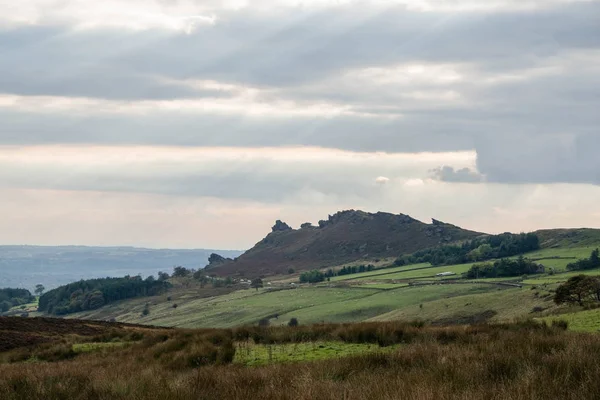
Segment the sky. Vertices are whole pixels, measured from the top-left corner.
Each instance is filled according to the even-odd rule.
[[[266,235],[277,218],[297,227],[345,209],[404,213],[426,222],[433,218],[483,232],[525,231],[559,227],[600,227],[600,1],[586,0],[203,0],[26,0],[0,0],[0,244],[38,244],[131,245],[153,247],[247,249]]]

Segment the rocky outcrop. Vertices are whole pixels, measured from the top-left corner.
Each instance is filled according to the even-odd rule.
[[[277,220],[272,228],[272,232],[290,231],[293,230],[289,225],[284,222],[280,221],[282,220]]]
[[[231,258],[226,258],[221,256],[221,255],[214,253],[213,253],[209,256],[208,260],[209,264],[206,267],[206,269],[214,268],[233,261]]]

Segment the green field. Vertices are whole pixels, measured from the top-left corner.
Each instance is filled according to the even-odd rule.
[[[114,304],[93,312],[73,314],[69,318],[107,319],[114,318],[120,322],[138,323],[162,326],[189,327],[230,327],[247,324],[255,324],[261,319],[270,317],[271,324],[278,325],[286,324],[292,317],[297,318],[301,324],[324,322],[343,322],[362,321],[399,309],[442,299],[495,291],[496,287],[492,285],[467,283],[463,284],[430,285],[409,287],[397,284],[395,288],[367,288],[355,287],[337,288],[315,287],[300,287],[296,289],[275,291],[261,290],[246,290],[206,299],[179,299],[177,309],[172,307],[173,303],[156,298],[151,303],[149,316],[141,316],[145,303],[144,299]]]
[[[548,275],[548,274],[538,277],[524,280],[523,283],[531,285],[556,284],[560,283],[565,282],[570,278],[581,274],[586,275],[595,276],[600,275],[600,270],[588,270],[584,271],[576,271],[552,275]]]
[[[79,353],[85,353],[105,350],[107,349],[111,349],[128,346],[131,343],[125,342],[92,342],[90,343],[81,343],[73,344],[72,348],[74,352]]]
[[[405,287],[407,287],[410,285],[407,283],[376,283],[368,282],[364,283],[362,282],[358,282],[358,283],[352,286],[353,287],[362,288],[375,289],[388,290],[397,289]]]
[[[466,264],[447,266],[433,267],[417,270],[409,270],[386,275],[375,276],[369,279],[379,280],[386,279],[400,280],[403,279],[412,279],[427,278],[431,277],[435,279],[435,275],[439,273],[450,272],[456,273],[456,276],[444,277],[446,279],[454,279],[461,278],[461,274],[467,272],[473,264]]]
[[[447,280],[455,281],[471,267],[470,263],[450,266],[433,266],[422,264],[391,268],[337,277],[317,285],[298,285],[293,289],[289,285],[273,281],[272,288],[241,290],[212,294],[193,287],[187,288],[183,284],[168,294],[172,299],[167,301],[167,295],[148,298],[140,298],[111,304],[98,310],[72,314],[68,318],[113,319],[122,322],[178,327],[229,327],[252,324],[266,318],[274,325],[285,325],[293,316],[303,324],[326,322],[351,322],[368,320],[421,319],[426,321],[451,320],[464,321],[482,315],[497,321],[530,316],[533,308],[550,310],[555,307],[545,284],[557,284],[579,273],[562,273],[551,275],[530,276],[522,282],[526,286],[521,289],[493,285],[497,282],[520,280],[524,277],[484,279],[473,282],[463,280],[459,283],[443,282]],[[547,260],[541,262],[547,265],[575,261],[571,258],[558,259],[549,257],[587,257],[592,250],[587,248],[547,249],[528,254],[528,257]],[[438,278],[435,274],[454,271],[454,276]],[[428,280],[432,284],[420,286],[409,286],[408,282],[425,284]],[[149,306],[149,315],[141,316],[147,302]],[[585,272],[592,275],[600,275],[599,270]],[[540,286],[533,291],[528,290],[533,286]]]
[[[333,281],[360,281],[375,280],[412,279],[428,277],[434,277],[436,274],[446,272],[454,272],[458,275],[445,278],[460,278],[460,274],[468,271],[472,264],[471,262],[470,264],[466,264],[447,266],[432,266],[429,264],[418,264],[401,267],[372,271],[358,274],[353,274],[335,277],[330,280]]]
[[[417,305],[442,298],[448,298],[476,293],[480,293],[495,290],[495,286],[472,284],[435,285],[399,288],[394,290],[387,290],[371,293],[370,295],[341,302],[331,303],[295,310],[287,314],[282,314],[279,319],[284,323],[293,317],[298,318],[301,323],[334,322],[350,322],[367,320],[394,310]]]
[[[399,267],[388,268],[375,270],[362,273],[352,274],[332,277],[331,280],[332,282],[349,280],[361,280],[365,278],[370,278],[374,276],[385,275],[392,274],[405,271],[411,271],[417,269],[428,268],[432,266],[426,262],[422,264],[416,264]]]
[[[428,264],[419,264],[372,271],[363,273],[340,276],[330,279],[337,282],[344,281],[352,282],[357,281],[398,280],[416,280],[427,279],[440,280],[460,278],[461,274],[467,272],[474,263],[463,264],[447,266],[431,266]],[[548,268],[552,268],[560,272],[565,271],[567,264],[571,263],[579,259],[589,257],[591,251],[596,247],[579,247],[573,248],[545,249],[526,254],[528,258],[534,259]],[[458,275],[447,277],[435,277],[436,273],[453,272]],[[512,277],[510,278],[503,278],[491,279],[492,281],[515,280],[521,277]],[[525,281],[527,283],[534,282],[533,284],[542,283],[537,279]],[[568,275],[561,275],[563,278],[554,278],[548,280],[550,281],[561,280]],[[539,278],[544,279],[544,283],[546,278]]]
[[[378,292],[370,289],[349,288],[339,289],[325,289],[312,287],[286,290],[272,291],[265,289],[257,291],[251,289],[238,291],[225,295],[204,299],[180,299],[176,309],[172,308],[173,302],[162,302],[150,305],[150,313],[147,317],[141,315],[145,302],[140,300],[132,309],[133,302],[117,303],[99,310],[104,313],[112,311],[119,322],[139,323],[152,325],[182,327],[229,327],[247,324],[254,324],[259,320],[275,314],[282,314],[296,310],[326,304],[342,304],[353,299],[365,297]],[[93,312],[72,314],[73,318],[83,317],[96,318],[101,317]]]
[[[289,343],[266,345],[257,345],[252,342],[236,344],[236,351],[234,363],[249,366],[265,365],[275,363],[300,362],[321,360],[375,352],[391,352],[399,346],[391,346],[382,348],[376,344],[367,344],[369,343],[358,344],[330,341],[317,341],[315,342]]]
[[[490,290],[482,293],[470,294],[457,297],[438,299],[420,304],[415,304],[386,313],[372,318],[373,321],[399,320],[413,320],[418,319],[426,321],[434,321],[447,319],[468,322],[471,318],[479,316],[487,312],[493,312],[492,321],[504,321],[524,316],[533,316],[532,311],[534,307],[540,307],[544,309],[555,307],[549,292],[541,290],[531,290],[527,288],[503,288],[490,286]]]
[[[593,309],[595,310],[590,310],[545,317],[540,319],[545,321],[549,324],[556,320],[562,320],[567,321],[569,330],[581,332],[596,332],[600,331],[600,309]]]

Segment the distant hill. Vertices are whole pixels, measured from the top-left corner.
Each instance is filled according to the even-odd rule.
[[[219,259],[207,267],[210,272],[219,275],[238,275],[248,277],[286,273],[291,268],[297,271],[328,266],[338,265],[359,260],[392,257],[439,245],[477,237],[483,233],[466,230],[450,224],[435,220],[430,225],[403,214],[379,213],[369,213],[361,211],[347,210],[329,216],[327,220],[319,221],[319,225],[303,224],[300,229],[293,229],[282,221],[277,221],[269,234],[252,248],[234,260]]]
[[[540,230],[535,232],[538,236],[540,240],[541,248],[574,247],[598,246],[600,242],[600,229],[580,228],[574,229],[554,229]]]
[[[0,246],[0,287],[20,287],[32,290],[36,284],[41,283],[49,290],[58,286],[83,279],[111,277],[133,276],[140,274],[145,277],[149,275],[156,275],[158,271],[172,272],[174,266],[183,266],[197,269],[205,266],[211,253],[217,252],[228,257],[235,257],[243,252],[237,251],[200,249],[186,250],[164,249],[149,249],[130,247],[98,247],[76,246]]]

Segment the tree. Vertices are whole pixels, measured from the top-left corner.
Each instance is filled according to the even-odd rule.
[[[200,287],[202,288],[209,282],[209,278],[202,272],[200,271],[196,271],[194,274],[194,278],[200,282]]]
[[[600,249],[595,249],[591,254],[589,258],[579,260],[573,263],[568,264],[567,267],[568,270],[587,270],[591,269],[600,268]]]
[[[174,269],[172,276],[175,277],[185,277],[189,275],[190,275],[191,271],[184,267],[180,266],[175,266]]]
[[[595,267],[600,266],[600,251],[597,247],[596,249],[592,251],[590,258],[590,263]]]
[[[258,289],[263,287],[263,282],[261,278],[256,278],[251,281],[251,287],[256,289],[258,292]]]
[[[160,281],[164,281],[168,280],[170,276],[169,274],[165,272],[159,271],[158,274],[158,280]]]
[[[600,301],[600,280],[597,278],[584,275],[579,275],[571,278],[566,282],[557,288],[554,298],[554,303],[559,304],[567,303],[570,304],[577,304],[581,306],[590,301]]]
[[[318,270],[314,270],[305,272],[300,275],[299,280],[302,283],[316,283],[321,282],[325,280],[326,275]],[[343,272],[347,271],[346,267],[343,267],[338,273],[338,275],[344,275],[345,273]]]
[[[5,312],[9,311],[12,307],[12,303],[11,303],[8,301],[4,301],[0,302],[0,310],[1,312]]]
[[[39,296],[41,296],[45,290],[45,287],[41,284],[37,284],[35,288],[35,293]]]
[[[150,310],[149,305],[150,304],[146,303],[144,308],[142,312],[142,316],[148,316],[150,314]]]

